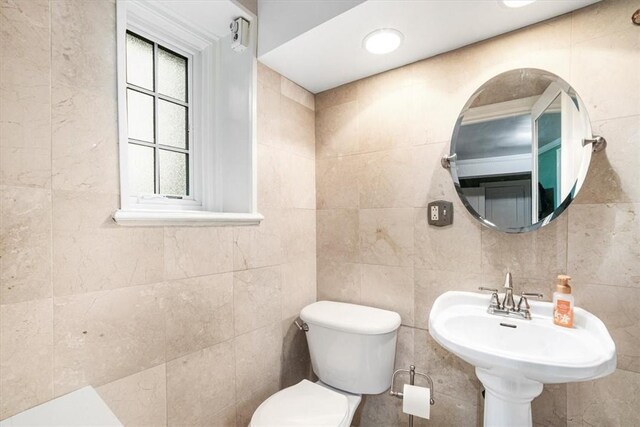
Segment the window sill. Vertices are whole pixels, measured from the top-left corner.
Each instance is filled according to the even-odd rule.
[[[238,226],[259,225],[264,218],[260,213],[230,213],[198,211],[167,211],[133,210],[125,210],[119,209],[113,215],[113,220],[118,224],[124,226]]]

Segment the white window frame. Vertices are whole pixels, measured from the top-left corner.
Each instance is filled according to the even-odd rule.
[[[216,134],[216,77],[218,73],[218,40],[208,34],[204,35],[168,14],[153,9],[143,2],[119,0],[117,4],[117,63],[120,171],[121,189],[121,208],[112,215],[117,224],[129,226],[160,226],[175,225],[182,226],[205,225],[257,225],[264,217],[255,211],[255,202],[253,212],[239,213],[222,212],[219,163],[217,155]],[[190,63],[188,80],[189,94],[189,141],[190,147],[189,176],[192,197],[177,199],[156,195],[139,197],[129,193],[128,151],[126,57],[126,34],[127,30],[188,58]]]
[[[188,187],[189,195],[183,195],[182,199],[171,198],[160,194],[147,194],[139,196],[129,194],[129,206],[138,206],[142,208],[147,208],[155,206],[169,210],[202,210],[204,197],[202,193],[202,162],[196,161],[201,158],[200,149],[204,142],[200,138],[202,133],[198,133],[199,127],[203,125],[208,126],[205,120],[194,123],[194,110],[201,104],[195,97],[193,72],[194,60],[198,55],[184,50],[170,41],[160,40],[151,35],[143,28],[134,24],[129,24],[126,32],[131,32],[135,36],[141,37],[154,44],[153,54],[154,58],[154,65],[157,60],[157,52],[161,47],[187,58],[187,100],[186,104],[188,113],[187,145],[188,149]],[[156,100],[158,92],[156,87],[151,90],[132,85],[125,81],[125,91],[134,90],[154,97],[154,129],[158,129],[158,104]],[[157,151],[155,147],[158,143],[157,138],[154,142],[154,181],[159,179]],[[123,170],[123,175],[127,180],[126,184],[128,190],[128,168]],[[154,85],[157,85],[157,71],[154,70]],[[125,76],[126,74],[126,59],[125,61]],[[128,141],[132,140],[127,135]]]

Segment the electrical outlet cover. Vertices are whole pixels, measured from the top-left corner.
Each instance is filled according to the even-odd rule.
[[[445,226],[453,224],[453,204],[454,203],[442,200],[438,200],[428,204],[428,221],[429,225],[440,226]],[[435,216],[434,213],[438,213]]]

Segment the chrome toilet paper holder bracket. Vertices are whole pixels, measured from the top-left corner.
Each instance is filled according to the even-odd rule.
[[[408,373],[410,378],[409,385],[415,385],[415,376],[417,375],[422,377],[426,379],[429,385],[430,391],[431,389],[430,405],[436,404],[433,398],[434,392],[433,382],[430,376],[424,373],[416,372],[414,365],[410,365],[410,369],[399,369],[394,372],[392,378],[390,393],[390,395],[401,399],[404,397],[403,393],[398,391],[394,390],[395,379],[397,374],[404,373]]]

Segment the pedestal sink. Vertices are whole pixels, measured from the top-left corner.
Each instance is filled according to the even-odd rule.
[[[531,319],[498,316],[486,312],[491,298],[485,294],[452,291],[440,295],[433,304],[429,320],[429,330],[434,339],[446,349],[476,367],[476,374],[485,388],[484,427],[506,426],[515,427],[532,426],[531,401],[541,393],[545,383],[564,383],[590,380],[605,376],[613,372],[616,366],[616,355],[615,346],[603,322],[591,313],[576,307],[574,313],[574,328],[566,328],[554,325],[552,320],[553,304],[546,302],[531,302]]]

